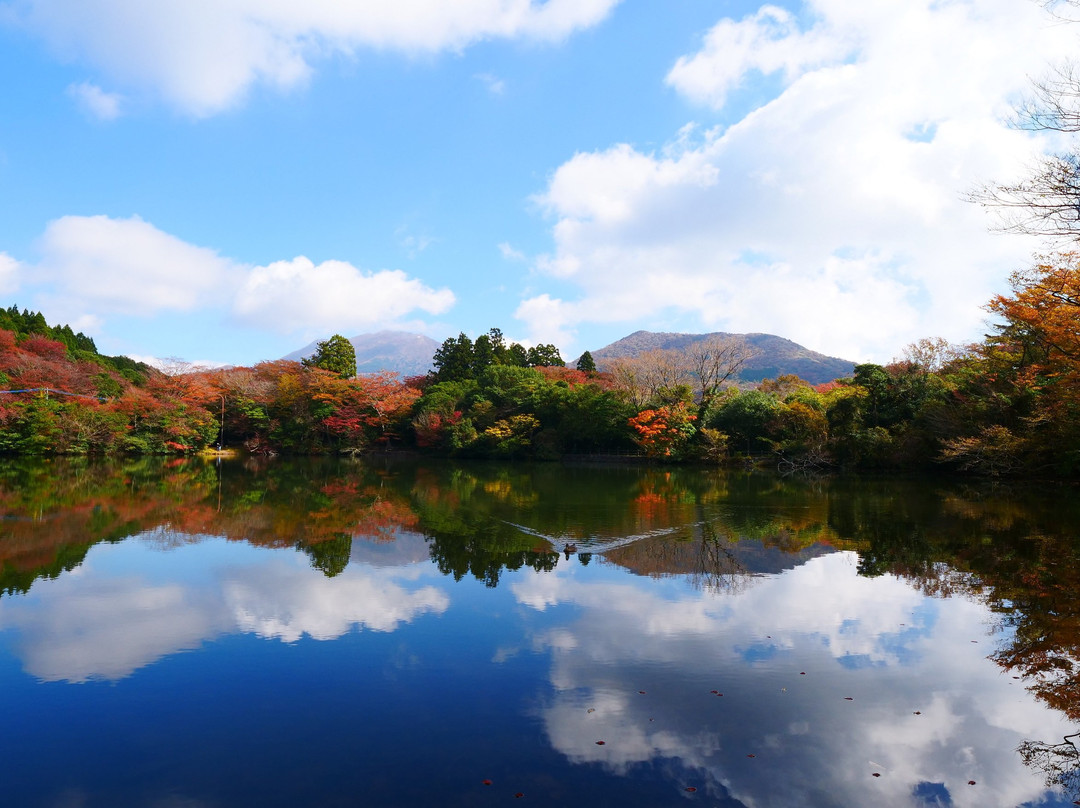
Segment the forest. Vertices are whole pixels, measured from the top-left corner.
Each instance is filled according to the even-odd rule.
[[[1010,293],[994,297],[986,306],[994,323],[981,343],[959,346],[931,337],[908,346],[889,365],[858,364],[852,377],[814,386],[792,375],[741,387],[733,381],[749,350],[736,339],[706,341],[683,351],[653,351],[597,368],[587,351],[573,368],[566,367],[556,347],[508,345],[497,328],[473,340],[464,334],[443,343],[427,376],[402,379],[390,373],[357,375],[349,341],[335,334],[302,363],[276,359],[249,367],[206,369],[176,363],[165,372],[125,358],[100,356],[90,337],[48,324],[40,314],[14,308],[0,311],[0,449],[8,455],[193,453],[223,445],[257,454],[310,454],[408,451],[460,457],[551,460],[569,456],[631,456],[654,462],[761,463],[788,469],[934,469],[994,476],[1077,476],[1080,459],[1080,255],[1057,252],[1012,275]]]

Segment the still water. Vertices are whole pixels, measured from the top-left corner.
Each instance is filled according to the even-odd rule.
[[[0,805],[60,808],[271,806],[480,806],[512,803],[569,806],[1065,806],[1080,800],[1080,761],[1069,737],[1080,730],[1080,506],[1072,489],[962,485],[938,480],[817,480],[687,469],[322,461],[137,461],[111,463],[7,462],[0,466]]]

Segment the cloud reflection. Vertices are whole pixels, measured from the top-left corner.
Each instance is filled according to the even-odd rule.
[[[553,697],[538,711],[552,746],[574,762],[600,764],[619,774],[636,765],[675,761],[699,774],[702,790],[757,806],[836,806],[1015,805],[1040,802],[1045,793],[1013,751],[1024,737],[1054,737],[1067,733],[1066,724],[985,657],[993,650],[990,613],[983,605],[962,599],[929,600],[898,577],[859,578],[854,554],[836,552],[778,576],[766,577],[736,596],[674,587],[663,590],[632,578],[595,584],[566,568],[549,575],[522,573],[512,585],[517,601],[536,610],[575,605],[575,621],[539,633],[535,643],[550,653]]]
[[[389,632],[423,614],[442,614],[449,606],[449,597],[437,587],[414,585],[426,566],[415,566],[417,541],[402,541],[400,562],[395,566],[392,546],[378,549],[378,567],[354,562],[333,579],[310,567],[307,557],[293,550],[267,550],[211,539],[196,546],[178,546],[164,554],[133,544],[95,547],[77,572],[35,586],[25,598],[0,600],[0,629],[15,632],[13,647],[28,674],[44,681],[118,680],[167,655],[194,648],[219,636],[243,632],[293,643],[305,635],[318,640],[334,639],[356,628]],[[129,574],[132,556],[140,555],[140,574]],[[207,542],[225,549],[208,553]],[[191,563],[205,557],[206,563]]]

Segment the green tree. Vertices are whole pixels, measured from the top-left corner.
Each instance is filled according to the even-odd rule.
[[[447,338],[433,356],[434,376],[438,382],[453,381],[458,381],[474,377],[474,348],[472,340],[462,331],[456,339],[452,338]]]
[[[312,357],[302,360],[302,364],[308,367],[315,367],[335,373],[344,379],[353,378],[356,374],[356,359],[354,346],[347,339],[339,334],[335,334],[328,339],[317,344],[316,351]]]
[[[551,344],[541,344],[527,350],[527,363],[530,367],[551,366],[557,366],[564,367],[565,363],[562,358],[557,347]]]
[[[506,358],[504,363],[511,366],[526,367],[529,365],[528,352],[523,346],[515,342],[510,345],[506,352]]]
[[[585,372],[596,372],[597,368],[594,360],[590,352],[586,350],[579,358],[576,365],[577,370]]]
[[[710,426],[730,436],[732,440],[731,448],[740,451],[752,452],[771,447],[770,437],[777,419],[785,406],[776,397],[760,390],[749,390],[735,395],[723,401],[712,418]]]
[[[489,334],[482,334],[476,340],[473,346],[473,350],[472,371],[474,376],[479,376],[485,369],[496,361],[494,348],[492,340]]]

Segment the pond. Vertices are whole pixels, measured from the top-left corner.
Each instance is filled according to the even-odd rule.
[[[499,804],[665,806],[1054,806],[1080,804],[1080,764],[1072,735],[1080,730],[1080,505],[1073,489],[961,485],[944,480],[793,478],[702,469],[327,460],[142,461],[8,461],[0,465],[0,703],[3,805],[67,808],[269,806],[482,806]]]

